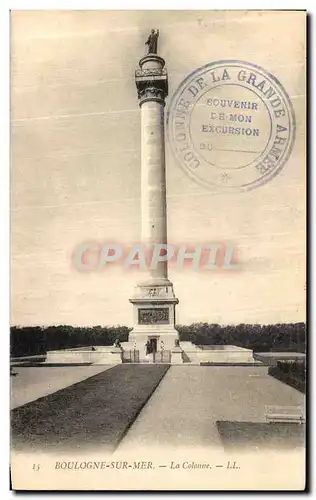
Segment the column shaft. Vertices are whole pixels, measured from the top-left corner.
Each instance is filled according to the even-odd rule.
[[[167,244],[166,196],[165,159],[164,128],[164,107],[162,103],[148,100],[142,103],[141,108],[141,195],[142,229],[142,243],[153,248],[153,244]],[[151,277],[160,278],[167,278],[167,262],[158,263],[157,269],[150,270]]]

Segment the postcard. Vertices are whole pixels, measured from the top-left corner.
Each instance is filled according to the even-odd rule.
[[[15,10],[11,11],[11,338],[10,342],[11,422],[11,477],[13,490],[176,491],[304,490],[306,485],[305,399],[306,380],[306,12],[302,10],[127,11]]]

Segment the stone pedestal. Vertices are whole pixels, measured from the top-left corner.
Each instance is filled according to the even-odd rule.
[[[164,285],[157,284],[157,280],[153,280],[152,283],[139,284],[135,289],[134,297],[129,300],[133,304],[134,322],[134,327],[132,331],[129,335],[129,342],[134,342],[140,351],[144,351],[146,342],[148,341],[154,344],[157,351],[162,349],[169,350],[173,349],[178,338],[178,333],[175,328],[175,305],[179,302],[174,293],[172,283],[166,281]]]
[[[141,113],[141,212],[142,228],[141,241],[151,255],[156,245],[165,245],[167,240],[166,193],[165,152],[164,113],[165,99],[168,94],[168,78],[164,59],[155,54],[149,54],[140,60],[138,68],[135,73],[135,79]],[[178,337],[178,333],[175,329],[175,305],[179,302],[175,296],[172,283],[168,278],[168,272],[167,261],[161,261],[150,269],[143,282],[138,284],[130,301],[133,305],[134,311],[134,327],[129,336],[129,342],[134,343],[141,356],[145,353],[145,346],[148,341],[156,351],[164,350],[172,350]]]

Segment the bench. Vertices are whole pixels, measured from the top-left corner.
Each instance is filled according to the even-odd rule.
[[[280,422],[301,423],[299,424],[305,423],[305,412],[303,406],[266,406],[265,418],[267,422]]]

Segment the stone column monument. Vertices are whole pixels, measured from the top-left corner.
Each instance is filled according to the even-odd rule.
[[[164,114],[165,99],[168,94],[168,77],[164,59],[157,55],[157,50],[159,31],[152,30],[146,43],[148,47],[148,54],[139,61],[139,67],[135,73],[135,78],[141,115],[141,193],[142,243],[148,250],[149,254],[158,249],[157,245],[167,243],[166,190],[165,159]],[[167,262],[160,262],[149,273],[144,280],[136,286],[133,298],[129,299],[134,309],[134,327],[129,336],[129,340],[142,353],[145,349],[146,342],[150,351],[164,349],[169,350],[173,349],[179,333],[175,330],[175,306],[178,302],[173,290],[173,285],[168,278],[168,271]],[[163,256],[164,250],[159,253]]]

